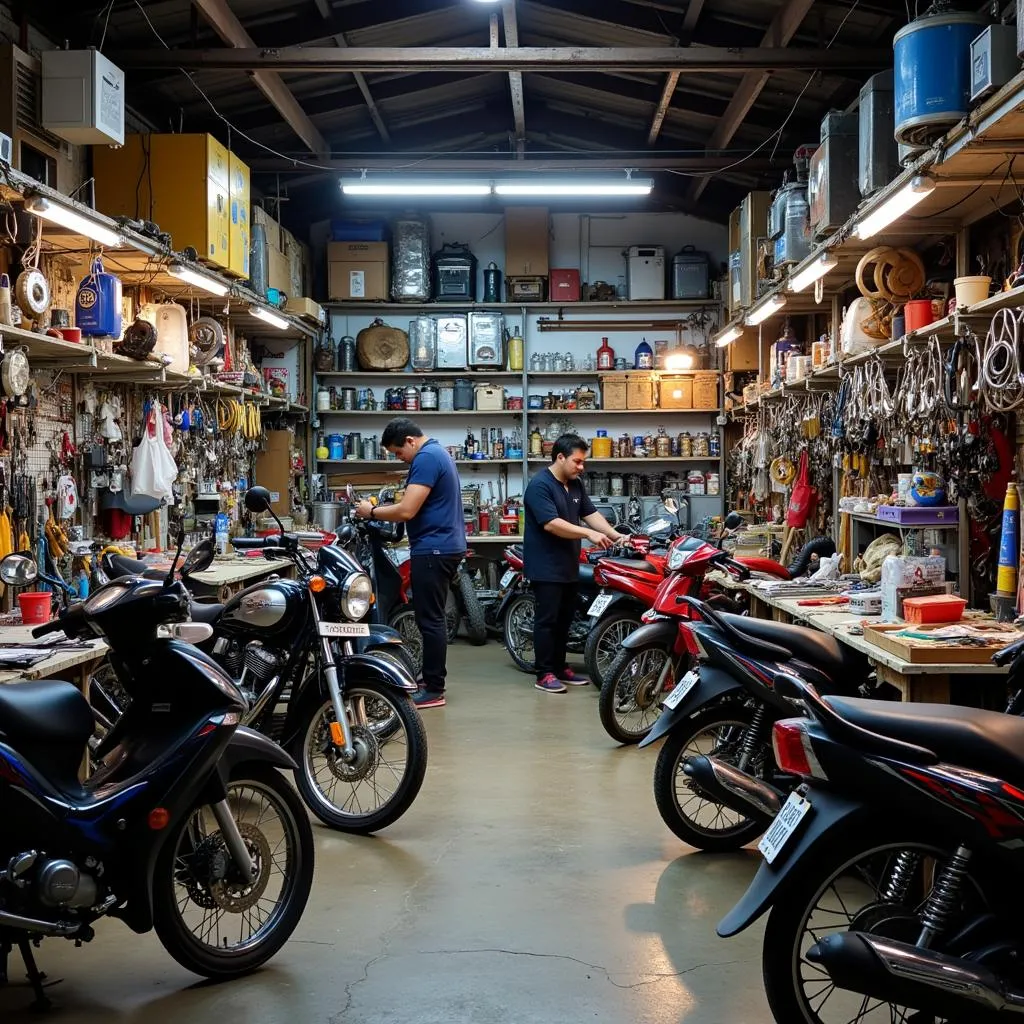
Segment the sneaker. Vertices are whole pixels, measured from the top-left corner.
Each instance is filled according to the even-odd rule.
[[[442,707],[446,705],[446,696],[443,690],[439,692],[427,690],[421,688],[413,693],[412,699],[417,708],[421,709],[438,707]]]
[[[576,673],[567,665],[558,678],[564,683],[571,686],[586,685],[591,684],[591,679],[587,676]]]
[[[535,682],[535,688],[550,693],[563,693],[567,692],[567,686],[552,673],[547,673]]]

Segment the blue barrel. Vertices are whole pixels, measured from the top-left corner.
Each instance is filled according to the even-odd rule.
[[[343,460],[345,457],[345,444],[343,434],[334,433],[327,436],[327,441],[329,452],[329,460]]]
[[[971,77],[970,45],[989,21],[984,15],[964,12],[939,14],[915,19],[897,33],[894,40],[894,79],[895,137],[898,143],[908,145],[929,145],[968,114],[970,107]]]

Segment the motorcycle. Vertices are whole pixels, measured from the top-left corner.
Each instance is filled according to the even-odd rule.
[[[212,653],[249,697],[244,723],[281,742],[297,761],[296,786],[307,805],[322,822],[340,831],[367,834],[392,824],[411,806],[421,787],[427,766],[427,741],[423,723],[409,695],[418,687],[411,674],[395,662],[356,651],[352,640],[369,636],[368,617],[374,596],[370,578],[349,551],[336,545],[323,545],[313,558],[300,547],[297,536],[281,530],[280,535],[233,540],[238,550],[262,550],[267,558],[289,557],[297,566],[298,580],[273,579],[248,587],[222,606],[191,605],[194,618],[198,610],[215,625],[217,637]],[[245,493],[245,506],[251,512],[272,514],[269,490],[255,486]],[[110,741],[109,733],[97,750],[101,757]]]
[[[129,577],[111,582],[32,633],[36,637],[61,632],[73,639],[104,637],[133,701],[115,727],[103,766],[82,783],[78,777],[94,722],[88,701],[72,683],[44,680],[0,687],[0,812],[5,824],[0,840],[0,977],[15,946],[22,953],[39,1009],[49,1005],[30,945],[45,937],[62,937],[78,943],[93,940],[96,921],[116,917],[138,934],[154,930],[166,950],[184,968],[206,977],[224,979],[250,972],[273,957],[292,933],[306,905],[313,877],[314,849],[308,814],[279,769],[295,769],[294,761],[274,742],[240,724],[247,702],[229,675],[190,641],[209,637],[210,626],[188,621],[190,604],[186,588],[173,580],[174,566],[161,582]],[[0,563],[0,579],[12,586],[27,586],[41,578],[33,560],[15,553]],[[185,567],[195,570],[213,555],[211,547],[191,553]]]
[[[764,859],[746,893],[717,926],[721,937],[735,936],[767,912],[762,959],[767,998],[777,1021],[809,1023],[899,1021],[965,1024],[1012,1019],[1024,1009],[1024,977],[1020,968],[1022,900],[1018,885],[1024,829],[1024,721],[1020,717],[949,705],[905,704],[821,696],[814,686],[795,676],[778,676],[775,690],[803,703],[808,717],[776,721],[773,741],[779,768],[799,780],[759,845]],[[1018,689],[1024,669],[1024,639],[996,654],[996,663],[1012,662],[1010,677]]]
[[[642,625],[623,638],[602,682],[599,709],[602,724],[610,737],[623,744],[637,743],[648,734],[660,712],[660,699],[689,667],[696,654],[688,626],[692,611],[681,598],[699,596],[707,605],[726,611],[738,611],[742,608],[729,593],[705,577],[714,569],[724,570],[739,579],[749,579],[754,574],[782,579],[804,575],[814,557],[835,549],[830,538],[818,538],[807,543],[788,569],[765,558],[734,557],[721,548],[722,537],[717,546],[694,537],[675,540],[670,549],[663,578],[654,594],[651,607],[641,616]],[[743,523],[740,515],[731,512],[725,521],[726,536]]]
[[[701,621],[687,623],[699,660],[664,700],[664,711],[640,746],[668,737],[658,756],[654,773],[654,793],[659,812],[668,827],[684,842],[709,852],[737,850],[761,834],[766,826],[764,815],[735,812],[713,789],[700,783],[709,774],[701,756],[770,784],[779,772],[771,746],[772,723],[793,714],[792,702],[776,692],[771,682],[780,672],[795,672],[825,692],[849,696],[870,692],[871,666],[866,656],[820,631],[805,627],[723,613],[696,599],[684,596],[681,600],[697,612]]]

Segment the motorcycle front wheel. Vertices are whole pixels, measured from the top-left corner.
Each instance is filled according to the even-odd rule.
[[[331,739],[331,724],[336,721],[332,701],[316,692],[315,698],[308,701],[293,753],[300,770],[296,773],[297,789],[309,808],[322,822],[340,831],[366,835],[392,824],[408,810],[422,786],[427,764],[427,736],[417,709],[407,694],[370,679],[346,685],[344,700],[357,757],[350,764],[344,761]]]
[[[607,677],[612,665],[622,648],[623,641],[641,625],[640,611],[633,609],[612,612],[601,618],[588,632],[584,649],[584,658],[586,670],[595,686],[601,687]]]
[[[210,806],[195,808],[168,838],[157,860],[153,893],[154,928],[166,951],[184,968],[207,978],[224,979],[247,973],[261,966],[279,951],[295,929],[307,903],[314,871],[314,842],[307,812],[286,778],[269,765],[251,762],[236,766],[228,782],[227,801],[258,873],[252,881],[241,878]]]
[[[602,724],[609,736],[623,744],[636,744],[647,735],[661,714],[661,700],[676,678],[675,661],[669,643],[652,642],[637,648],[624,648],[616,656],[605,677],[599,697],[599,713]]]
[[[533,635],[535,607],[534,596],[530,591],[513,598],[506,610],[503,627],[504,645],[517,668],[526,673],[534,673],[535,657]]]

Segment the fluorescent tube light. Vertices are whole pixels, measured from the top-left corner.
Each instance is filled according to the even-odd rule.
[[[26,199],[25,209],[36,216],[81,234],[107,247],[118,247],[121,243],[119,234],[112,229],[71,208],[52,201],[47,197],[36,195]]]
[[[757,326],[768,319],[786,305],[786,299],[780,295],[774,295],[752,308],[745,318],[745,325],[750,326]]]
[[[916,176],[891,196],[876,210],[857,223],[854,232],[859,239],[867,239],[872,237],[918,204],[935,190],[935,181],[926,176]]]
[[[289,328],[289,322],[283,317],[263,307],[256,305],[250,305],[248,310],[251,315],[279,329],[283,330]]]
[[[216,296],[225,296],[229,290],[229,285],[205,275],[183,264],[177,263],[171,263],[168,268],[168,273],[185,282]]]
[[[491,186],[489,182],[470,181],[460,182],[456,181],[444,182],[418,181],[392,181],[372,182],[362,179],[351,181],[341,181],[342,194],[353,196],[400,197],[482,197],[491,195]]]
[[[822,254],[811,263],[790,278],[788,285],[789,290],[793,292],[801,292],[825,276],[838,266],[838,259],[826,252]]]
[[[736,341],[743,334],[743,329],[741,325],[737,324],[733,324],[728,327],[715,338],[715,344],[719,347],[724,347]]]
[[[627,179],[596,181],[581,179],[577,181],[528,182],[512,181],[499,181],[494,184],[494,193],[499,196],[555,197],[636,196],[647,196],[652,192],[653,181],[649,179]]]

